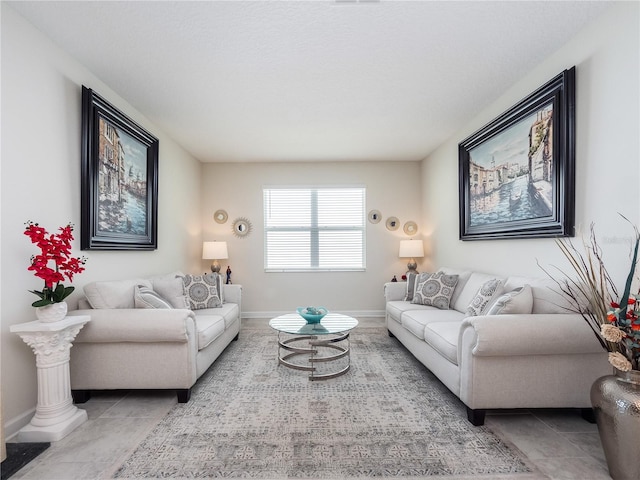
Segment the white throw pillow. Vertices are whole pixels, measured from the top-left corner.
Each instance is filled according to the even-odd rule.
[[[466,310],[466,314],[469,316],[477,316],[483,313],[494,298],[501,293],[501,289],[502,281],[498,279],[492,279],[485,282],[479,289]]]
[[[443,271],[439,271],[433,274],[420,274],[420,278],[416,280],[417,284],[415,290],[413,299],[410,303],[432,306],[441,309],[448,309],[453,292],[458,281],[458,275],[446,275]]]
[[[156,276],[150,278],[153,286],[153,290],[159,294],[163,298],[167,300],[171,304],[173,308],[180,309],[189,309],[190,307],[185,294],[184,284],[182,278],[185,275],[181,272],[177,271],[169,274]]]
[[[171,309],[172,307],[170,303],[153,290],[143,285],[137,285],[134,290],[134,300],[135,308],[158,309]]]
[[[531,314],[533,307],[533,293],[530,285],[527,284],[503,295],[499,297],[489,309],[486,315],[525,314]]]
[[[83,287],[84,293],[93,309],[135,308],[134,295],[134,290],[136,285],[143,285],[149,288],[152,288],[150,281],[145,279],[129,279],[131,280],[111,281],[105,281],[91,282]]]

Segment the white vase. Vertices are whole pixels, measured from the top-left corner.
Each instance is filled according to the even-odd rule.
[[[64,319],[67,313],[68,306],[66,302],[59,302],[36,308],[36,315],[39,321],[47,323],[50,322],[56,322]]]

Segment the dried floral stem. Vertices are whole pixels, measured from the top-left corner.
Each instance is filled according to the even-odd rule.
[[[585,320],[604,349],[622,355],[615,358],[617,362],[624,362],[624,357],[629,361],[629,368],[640,369],[640,321],[638,317],[639,312],[636,308],[638,295],[631,296],[631,288],[635,275],[640,243],[640,233],[634,225],[635,243],[631,260],[631,267],[627,276],[622,296],[620,299],[615,285],[604,263],[601,249],[596,238],[594,225],[591,223],[589,241],[583,239],[582,250],[578,249],[570,239],[557,239],[556,242],[561,251],[570,264],[573,274],[569,275],[558,267],[553,267],[561,274],[561,278],[557,278],[538,264],[543,271],[558,285],[560,292],[570,300],[572,305],[568,310],[580,314]],[[603,325],[610,334],[605,338],[603,334]],[[611,328],[620,330],[612,333]],[[613,301],[619,298],[619,304]],[[621,215],[626,221],[631,222]],[[610,306],[615,309],[610,311]]]

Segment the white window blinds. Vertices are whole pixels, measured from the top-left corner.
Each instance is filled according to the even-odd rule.
[[[365,270],[365,188],[288,188],[263,188],[265,227],[265,271]]]

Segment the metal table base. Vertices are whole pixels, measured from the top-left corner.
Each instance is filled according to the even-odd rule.
[[[283,332],[278,332],[278,342],[279,348],[278,359],[279,363],[289,368],[311,372],[309,374],[309,380],[313,381],[330,379],[343,375],[349,371],[350,367],[350,346],[349,333],[340,333],[331,338],[326,338],[324,334],[321,339],[315,335],[294,336],[289,338],[283,338],[284,335],[290,336],[290,334],[283,334]],[[316,364],[336,361],[347,356],[347,365],[339,370],[323,374],[316,374],[317,369]],[[289,359],[302,355],[307,355],[309,365],[303,365],[290,362]],[[336,350],[338,353],[331,355],[318,356],[319,352],[318,347]],[[291,345],[297,342],[307,342],[307,346]],[[341,345],[338,343],[346,341],[346,345]],[[282,350],[289,353],[282,355]]]

